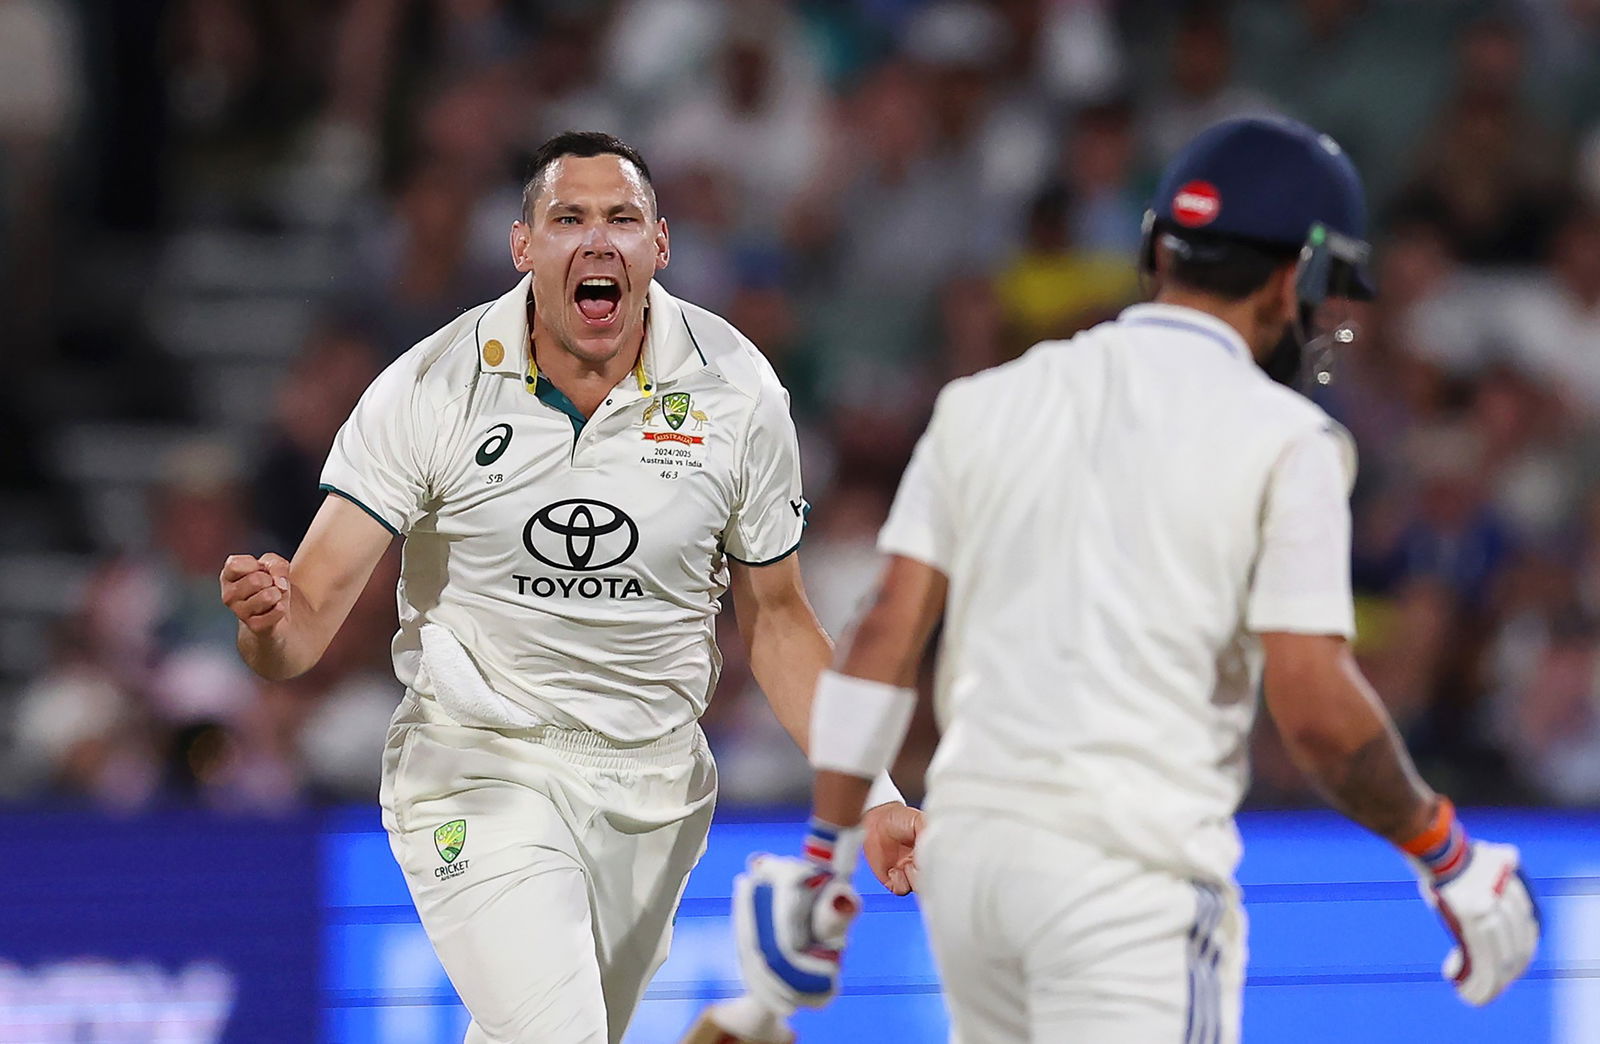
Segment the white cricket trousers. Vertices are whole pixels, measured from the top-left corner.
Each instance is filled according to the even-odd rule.
[[[917,842],[918,894],[952,1019],[951,1040],[965,1044],[1233,1044],[1239,1039],[1246,925],[1235,889],[1197,883],[1120,857],[1022,820],[961,809],[933,814]]]
[[[717,774],[702,732],[693,722],[644,747],[620,748],[594,733],[548,727],[510,732],[458,725],[430,698],[408,693],[391,724],[385,749],[380,800],[392,850],[404,874],[424,928],[472,1019],[465,1044],[615,1044],[669,948],[673,919],[689,874],[704,850],[714,805]]]

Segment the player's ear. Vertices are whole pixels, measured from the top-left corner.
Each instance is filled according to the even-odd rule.
[[[656,251],[655,270],[659,271],[667,267],[670,259],[670,246],[668,226],[665,218],[658,218],[657,225],[657,232],[655,241]]]
[[[509,237],[510,249],[515,268],[519,272],[531,272],[534,267],[529,252],[532,237],[531,229],[520,220],[513,223]]]

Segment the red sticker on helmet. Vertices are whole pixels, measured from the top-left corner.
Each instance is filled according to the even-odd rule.
[[[1221,203],[1219,191],[1209,182],[1196,180],[1183,184],[1173,198],[1171,207],[1174,220],[1185,227],[1196,228],[1209,224],[1215,220],[1220,212]]]

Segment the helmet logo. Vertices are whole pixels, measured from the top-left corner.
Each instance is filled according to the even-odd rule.
[[[1206,181],[1194,180],[1182,185],[1173,198],[1171,208],[1174,220],[1180,225],[1190,228],[1198,228],[1212,223],[1220,213],[1221,204],[1220,195],[1215,186]]]

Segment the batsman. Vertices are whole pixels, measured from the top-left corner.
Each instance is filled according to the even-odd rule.
[[[1234,1044],[1240,1034],[1247,923],[1233,876],[1242,851],[1233,816],[1247,784],[1247,745],[1260,693],[1292,757],[1334,807],[1396,847],[1453,939],[1442,973],[1468,1005],[1488,1004],[1528,968],[1541,928],[1516,847],[1473,838],[1446,797],[1421,780],[1384,707],[1353,659],[1349,496],[1356,460],[1350,436],[1293,386],[1327,380],[1327,350],[1352,338],[1343,302],[1368,296],[1365,194],[1353,163],[1333,139],[1293,120],[1252,118],[1223,122],[1201,133],[1166,169],[1146,218],[1143,260],[1156,298],[1067,341],[1042,342],[1015,362],[947,385],[906,472],[878,544],[888,561],[865,618],[814,696],[809,750],[816,773],[814,815],[802,857],[758,856],[736,886],[735,921],[750,997],[709,1016],[749,1040],[780,1039],[775,1017],[833,996],[853,898],[846,884],[870,780],[896,755],[913,709],[916,667],[941,618],[935,710],[943,736],[928,776],[927,817],[914,846],[918,893],[952,1017],[952,1039],[972,1044]]]

